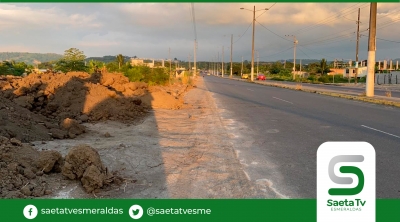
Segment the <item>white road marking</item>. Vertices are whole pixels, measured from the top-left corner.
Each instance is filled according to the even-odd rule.
[[[360,126],[376,131],[389,135],[395,137],[400,138],[400,136],[399,136],[385,132],[377,129],[374,129],[374,128],[363,125]]]
[[[248,89],[246,90],[253,91],[255,90]]]
[[[272,97],[272,98],[283,101],[288,103],[293,104],[292,102],[281,99],[276,97]]]

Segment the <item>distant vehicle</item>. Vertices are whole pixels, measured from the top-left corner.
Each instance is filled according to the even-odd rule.
[[[243,74],[241,78],[244,79],[248,79],[249,77],[249,75],[247,74]]]
[[[257,78],[255,79],[260,80],[266,80],[266,78],[264,74],[258,74]]]

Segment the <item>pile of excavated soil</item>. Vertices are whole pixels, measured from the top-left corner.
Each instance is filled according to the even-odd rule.
[[[127,122],[133,121],[144,117],[148,108],[140,98],[147,93],[147,84],[130,82],[126,77],[121,74],[113,74],[107,73],[90,75],[86,73],[78,72],[72,72],[65,74],[54,73],[36,74],[31,74],[24,78],[8,76],[6,77],[0,77],[0,135],[9,138],[16,138],[24,142],[38,140],[48,140],[52,138],[60,139],[67,138],[74,138],[85,131],[82,127],[76,127],[78,124],[91,121],[112,120]],[[63,127],[65,121],[70,121],[75,120],[73,129]]]
[[[35,197],[39,197],[51,193],[51,189],[49,187],[49,180],[54,179],[49,177],[46,173],[56,172],[60,172],[61,155],[54,151],[54,156],[41,153],[30,146],[22,143],[14,138],[10,140],[4,137],[0,137],[0,176],[1,180],[0,187],[0,197],[5,198],[19,198],[32,196]]]
[[[84,189],[89,193],[99,189],[106,185],[110,184],[111,182],[115,182],[118,184],[122,182],[122,179],[114,175],[108,173],[107,168],[103,164],[97,151],[91,147],[87,145],[79,145],[70,149],[69,152],[65,158],[65,163],[62,169],[62,174],[66,177],[72,180],[80,180]]]
[[[0,136],[0,176],[1,180],[0,187],[0,198],[16,198],[39,197],[50,194],[58,190],[62,181],[69,179],[79,179],[87,193],[98,191],[103,188],[109,187],[113,183],[119,185],[123,180],[115,174],[107,172],[107,168],[103,165],[96,150],[86,145],[82,145],[73,147],[64,159],[59,152],[52,150],[39,151],[26,144],[14,138],[10,139]]]
[[[54,73],[36,74],[31,74],[24,78],[11,76],[0,76],[0,198],[12,198],[39,197],[57,190],[66,179],[79,180],[87,192],[94,192],[107,186],[112,182],[118,185],[122,180],[113,173],[107,172],[107,168],[103,165],[97,151],[88,146],[79,146],[71,149],[65,159],[57,152],[49,150],[45,151],[37,151],[26,142],[69,138],[73,139],[77,136],[86,132],[86,128],[81,123],[108,120],[113,120],[123,122],[130,122],[144,118],[149,108],[180,109],[184,107],[183,94],[191,87],[183,84],[176,84],[169,86],[155,86],[149,87],[144,83],[137,83],[131,82],[121,74],[114,74],[106,73],[90,75],[82,72],[72,72],[65,74]]]
[[[131,83],[126,77],[121,74],[112,74],[108,73],[98,74],[90,74],[82,72],[71,72],[66,74],[53,73],[39,74],[31,74],[24,78],[7,79],[7,81],[0,82],[0,86],[4,97],[35,113],[38,113],[50,118],[60,121],[66,118],[76,119],[84,122],[110,119],[111,120],[133,120],[144,115],[146,109],[141,104],[140,96],[146,94],[147,85],[144,83]]]
[[[192,86],[184,84],[174,84],[168,87],[164,86],[150,86],[148,90],[150,93],[142,97],[142,102],[153,108],[170,109],[181,109],[186,107],[186,104],[184,104],[183,97],[184,93],[188,91]]]

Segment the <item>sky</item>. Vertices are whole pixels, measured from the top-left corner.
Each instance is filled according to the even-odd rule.
[[[191,3],[52,3],[10,4],[0,3],[0,52],[27,52],[63,54],[65,50],[73,47],[82,50],[87,57],[122,54],[127,56],[160,59],[176,58],[180,60],[193,60],[194,46],[194,39],[197,38],[197,61],[221,60],[230,61],[231,34],[233,37],[233,61],[251,60],[252,26],[252,11],[255,4],[256,11],[255,38],[255,60],[259,56],[259,61],[275,61],[283,59],[294,59],[293,36],[297,38],[296,59],[318,59],[325,58],[331,61],[335,59],[355,60],[356,48],[356,36],[358,7],[361,13],[360,23],[359,60],[367,59],[368,46],[369,3],[198,3],[193,4],[195,21],[193,24]],[[400,3],[378,3],[377,36],[377,47],[376,60],[400,58]],[[249,10],[239,10],[244,8]]]

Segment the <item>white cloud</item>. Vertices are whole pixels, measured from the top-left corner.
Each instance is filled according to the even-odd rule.
[[[16,29],[27,28],[34,28],[38,29],[45,28],[52,28],[56,27],[67,28],[74,27],[72,28],[95,27],[101,27],[101,24],[97,23],[96,20],[97,17],[95,13],[87,15],[79,14],[70,14],[55,6],[51,8],[45,9],[32,9],[31,7],[5,4],[0,4],[0,30]]]
[[[88,55],[100,56],[106,54],[114,54],[123,53],[149,57],[164,57],[168,55],[168,47],[173,53],[172,57],[185,58],[193,51],[193,43],[194,37],[189,3],[129,3],[54,4],[0,4],[0,51],[19,51],[25,49],[61,53],[69,47],[78,47]],[[357,10],[361,6],[361,26],[362,34],[367,35],[369,12],[369,3],[278,3],[269,10],[256,12],[257,21],[265,26],[256,25],[256,49],[260,49],[260,55],[264,56],[279,52],[292,46],[291,42],[281,38],[287,34],[295,34],[301,44],[308,43],[314,43],[310,47],[317,52],[324,54],[338,54],[344,57],[354,57],[354,39],[356,28]],[[246,33],[234,46],[234,58],[239,61],[242,55],[250,55],[251,43],[251,31],[252,11],[240,10],[241,6],[248,9],[253,9],[253,3],[194,3],[195,11],[198,41],[198,59],[208,59],[220,52],[223,44],[227,51],[230,44],[230,35],[234,34],[234,42],[249,27]],[[388,4],[378,3],[378,27],[399,20],[400,4]],[[398,34],[394,29],[396,22],[392,25],[378,30],[378,37],[386,39],[397,40]],[[384,50],[391,49],[390,54],[399,49],[399,44],[378,41],[378,47]],[[268,8],[275,3],[256,3],[256,9]],[[292,52],[288,51],[268,58],[277,58],[281,56],[291,56]],[[304,52],[311,57],[320,57],[315,53],[303,48]],[[360,50],[365,50],[365,39],[363,35]]]

